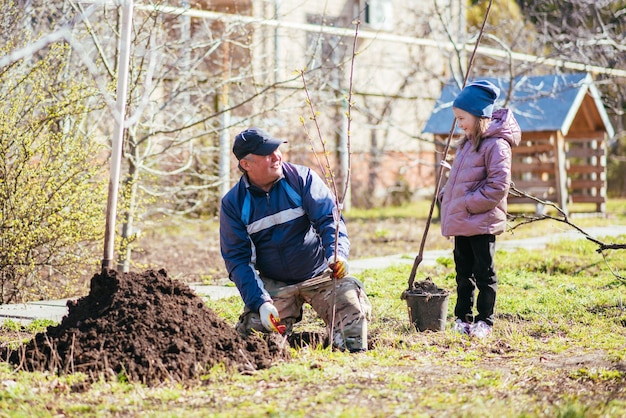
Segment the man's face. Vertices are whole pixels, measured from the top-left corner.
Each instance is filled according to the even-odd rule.
[[[247,173],[249,178],[252,183],[263,188],[271,186],[282,174],[282,152],[277,148],[274,152],[266,156],[250,154],[240,161],[241,166]]]

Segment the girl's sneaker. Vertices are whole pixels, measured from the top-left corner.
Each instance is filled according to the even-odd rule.
[[[466,335],[470,335],[470,324],[462,321],[459,317],[458,317],[453,325],[453,330],[458,333]]]
[[[478,322],[472,325],[469,330],[469,335],[472,337],[480,338],[484,338],[491,333],[492,327],[484,322],[485,321],[478,321]]]

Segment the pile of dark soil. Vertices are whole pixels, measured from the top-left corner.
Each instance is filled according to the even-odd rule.
[[[52,371],[62,374],[83,372],[95,380],[102,375],[116,377],[123,376],[131,381],[153,385],[168,381],[182,382],[196,378],[213,366],[220,364],[240,372],[245,372],[268,368],[277,361],[290,359],[289,345],[277,333],[266,336],[252,335],[244,340],[234,329],[207,307],[203,301],[187,286],[170,279],[164,271],[149,270],[141,274],[111,271],[92,277],[89,295],[68,303],[68,314],[59,325],[48,327],[45,333],[39,333],[26,345],[10,354],[9,361],[20,368],[30,371]]]

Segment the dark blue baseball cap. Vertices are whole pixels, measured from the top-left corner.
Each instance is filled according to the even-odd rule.
[[[494,104],[500,93],[500,89],[492,83],[486,80],[481,80],[469,84],[462,90],[453,102],[453,107],[467,111],[469,113],[478,117],[491,117],[494,108]]]
[[[282,143],[286,143],[287,141],[275,138],[265,131],[259,128],[252,127],[243,131],[236,135],[233,147],[233,152],[237,159],[240,160],[249,154],[252,154],[265,156],[274,152]]]

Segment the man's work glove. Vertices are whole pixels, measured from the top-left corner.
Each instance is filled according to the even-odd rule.
[[[331,277],[335,279],[342,279],[348,274],[349,270],[348,262],[343,257],[339,256],[332,256],[329,261],[328,266],[332,270]]]
[[[259,309],[259,313],[262,324],[265,328],[269,331],[279,332],[280,334],[284,333],[286,328],[285,325],[279,325],[280,321],[279,313],[274,305],[270,302],[264,302]]]

